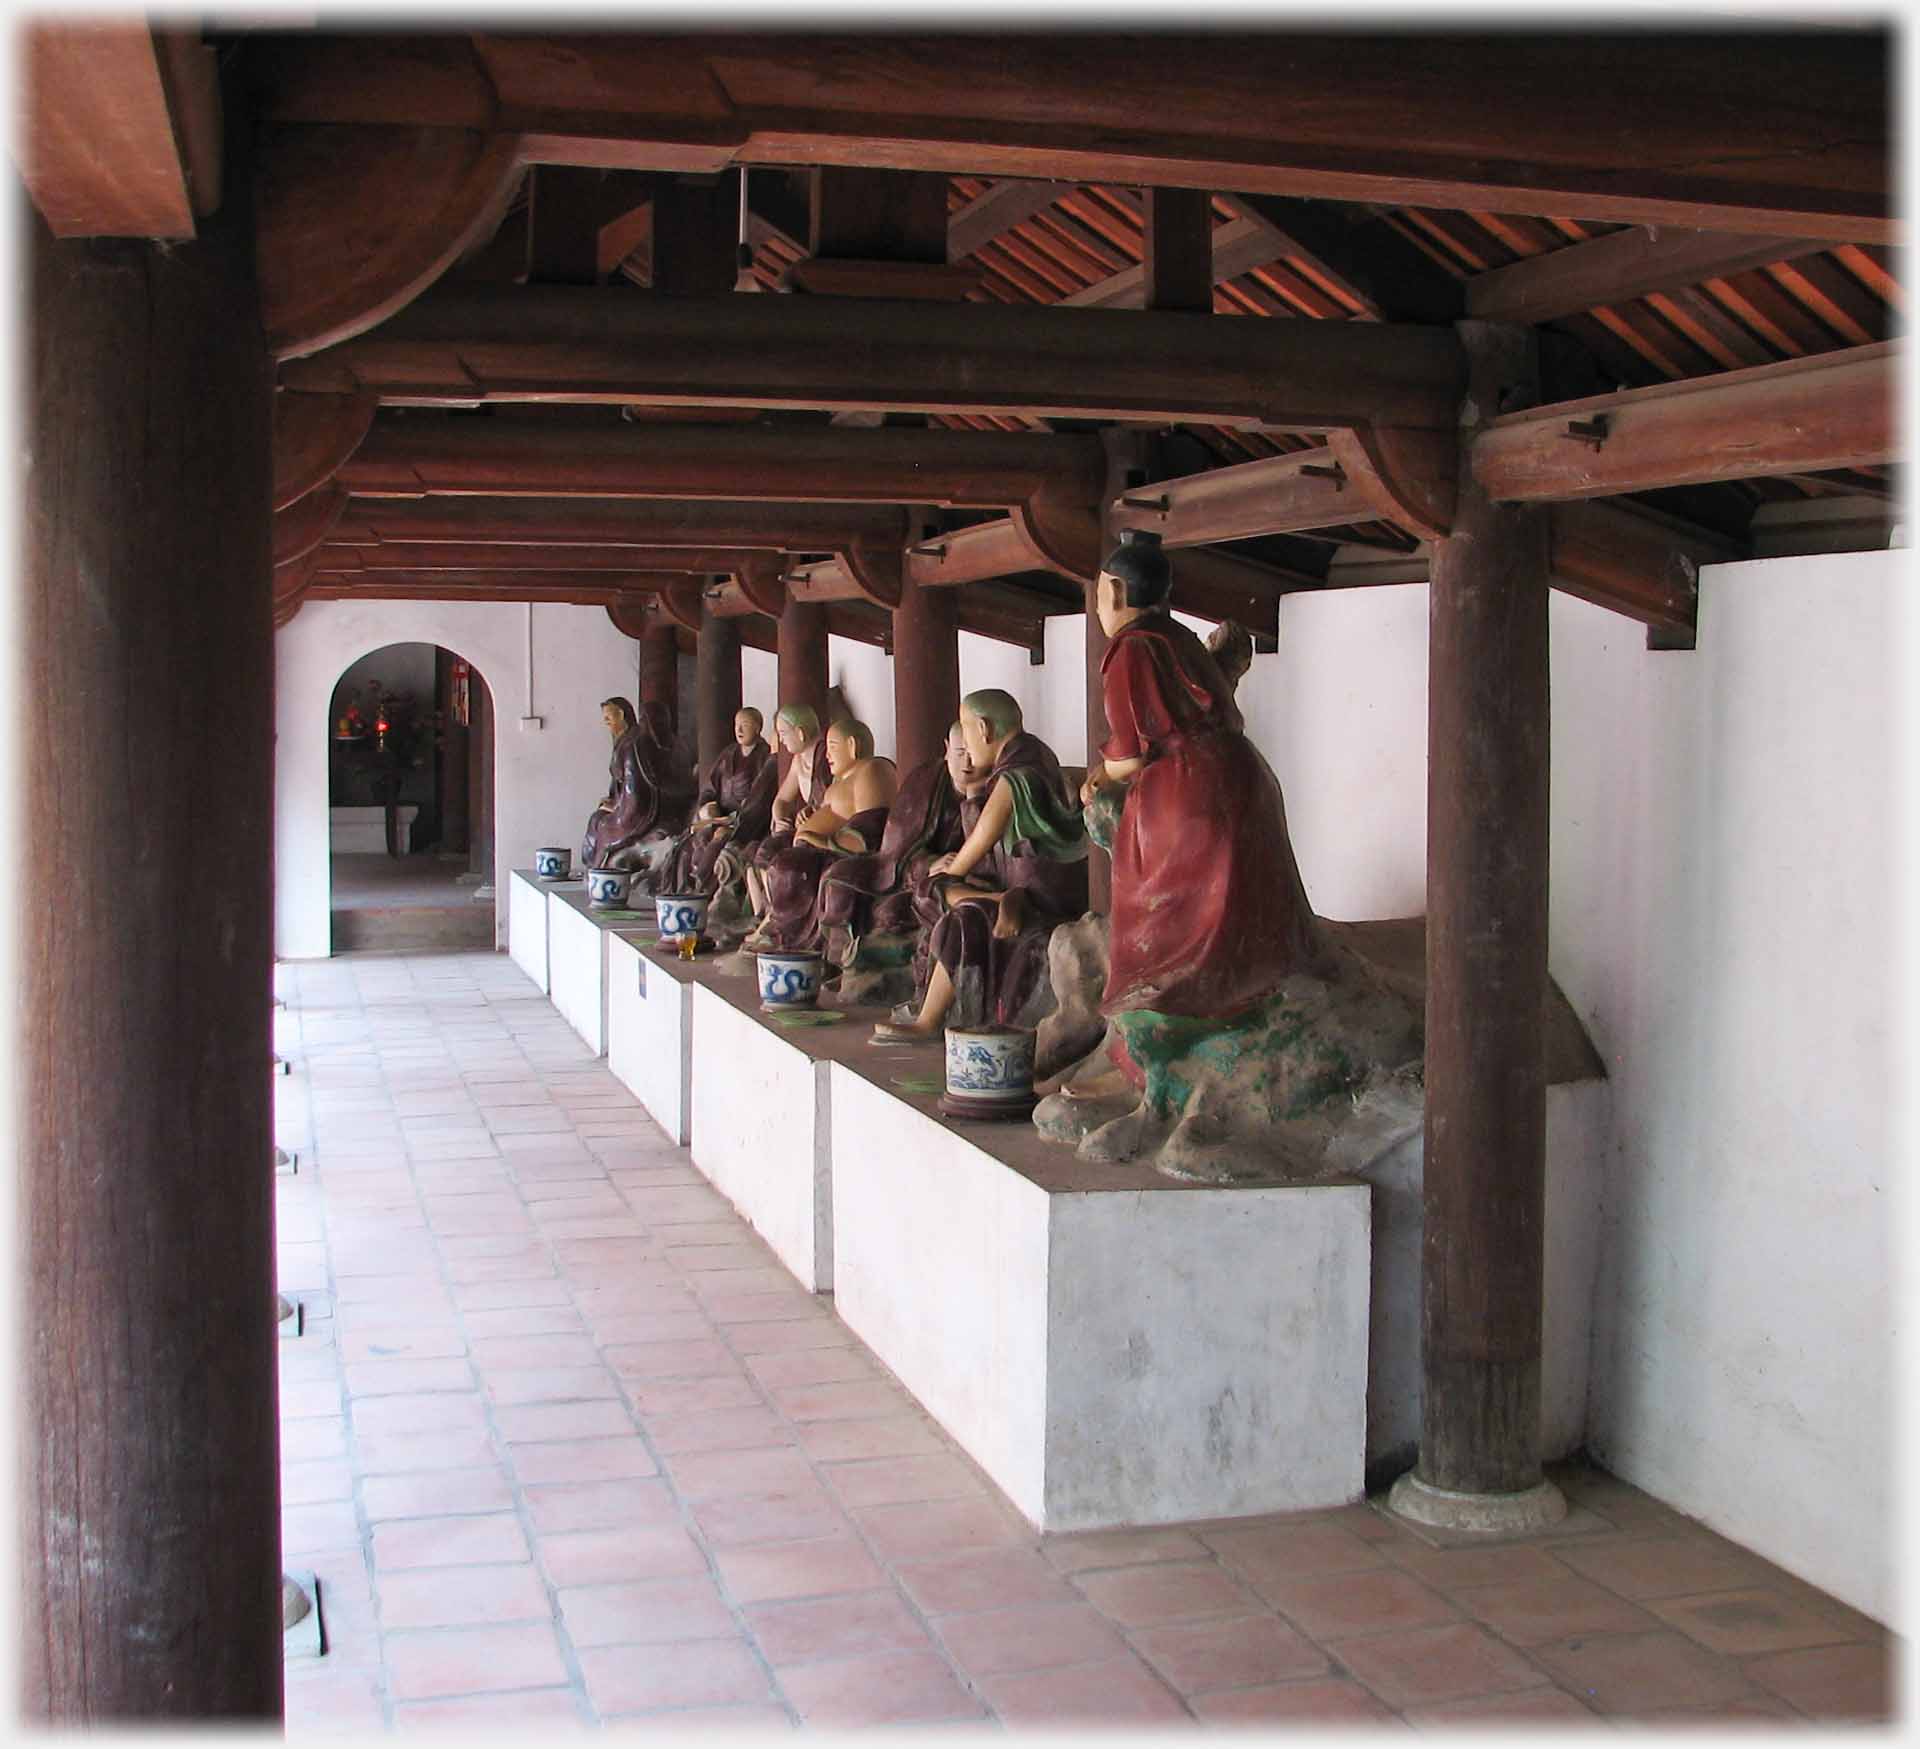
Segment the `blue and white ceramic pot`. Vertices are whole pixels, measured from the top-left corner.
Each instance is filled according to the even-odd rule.
[[[1034,1106],[1033,1075],[1037,1034],[1031,1030],[991,1026],[974,1028],[949,1028],[945,1033],[946,1093],[939,1106],[949,1115],[966,1118],[1013,1119],[1028,1117]]]
[[[663,943],[673,943],[685,938],[698,938],[703,929],[710,900],[708,895],[670,894],[654,896],[659,937]]]
[[[757,954],[758,981],[763,1008],[774,1011],[813,1007],[816,1003],[821,981],[823,958],[818,952],[767,952]]]
[[[534,851],[534,866],[536,875],[543,879],[565,879],[569,877],[571,851],[565,847],[541,847]]]
[[[585,873],[589,906],[603,908],[620,908],[626,905],[633,876],[632,871],[600,868],[588,868]]]

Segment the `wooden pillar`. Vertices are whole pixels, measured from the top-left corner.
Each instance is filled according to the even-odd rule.
[[[1146,309],[1205,312],[1212,310],[1211,196],[1204,190],[1181,188],[1149,188],[1144,191],[1144,228],[1145,304]]]
[[[703,603],[696,650],[696,695],[697,759],[702,772],[731,743],[734,717],[741,708],[743,691],[739,631],[734,620],[715,616],[710,605]]]
[[[690,294],[732,291],[737,267],[739,172],[712,176],[659,175],[655,178],[651,245],[652,289],[659,293]]]
[[[1423,1437],[1414,1481],[1395,1490],[1395,1506],[1413,1516],[1466,1528],[1503,1528],[1498,1500],[1468,1507],[1422,1495],[1421,1487],[1483,1497],[1534,1494],[1526,1510],[1550,1522],[1558,1492],[1542,1488],[1540,1443],[1545,1115],[1542,1009],[1546,987],[1549,815],[1548,515],[1544,509],[1495,506],[1474,486],[1464,453],[1475,427],[1463,423],[1459,505],[1451,536],[1435,542],[1430,583],[1427,987],[1423,1290]],[[1471,362],[1467,414],[1473,421],[1534,399],[1534,342],[1518,327],[1467,321],[1459,326]]]
[[[477,669],[470,669],[469,800],[470,826],[468,871],[479,876],[482,884],[493,882],[495,869],[495,790],[497,714],[489,685]]]
[[[679,722],[678,653],[675,625],[662,617],[662,623],[648,625],[640,638],[639,667],[639,684],[642,703],[653,702],[664,705],[672,724],[677,728]]]
[[[21,1709],[32,1725],[281,1718],[282,1679],[271,1087],[273,648],[270,593],[271,367],[262,339],[246,175],[228,172],[225,203],[194,241],[54,240],[34,212],[15,215],[25,235],[21,500],[21,812],[12,893],[50,856],[62,873],[20,899],[18,1213],[20,1411],[18,1497]]]
[[[900,603],[893,611],[893,637],[896,764],[902,775],[943,755],[947,732],[958,715],[960,693],[956,589],[928,588],[909,581],[903,585]]]
[[[1087,768],[1099,760],[1108,731],[1105,713],[1101,668],[1108,642],[1096,610],[1096,579],[1087,579],[1084,587],[1085,621]],[[1110,506],[1128,482],[1129,470],[1140,465],[1145,455],[1145,438],[1139,433],[1117,429],[1101,433],[1108,463],[1100,508],[1103,556],[1118,544],[1118,534],[1111,521]],[[1111,856],[1105,851],[1090,845],[1088,859],[1089,907],[1094,913],[1107,914],[1111,898]]]
[[[798,601],[789,596],[777,628],[777,688],[779,705],[800,704],[811,706],[821,717],[822,728],[826,727],[828,683],[828,624],[823,603]],[[783,774],[790,759],[783,753],[780,760]]]

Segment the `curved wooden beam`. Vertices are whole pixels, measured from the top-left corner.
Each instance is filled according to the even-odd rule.
[[[273,558],[276,565],[314,553],[325,540],[346,509],[349,495],[340,487],[329,484],[302,498],[291,507],[275,514],[272,520]]]
[[[699,583],[683,580],[671,584],[662,590],[659,597],[662,609],[677,624],[698,634],[702,616],[702,587]]]
[[[410,302],[499,224],[521,175],[519,136],[445,127],[283,125],[260,129],[256,158],[257,255],[262,311],[269,349],[277,359],[298,358],[361,334]]]
[[[652,606],[652,598],[626,598],[607,605],[606,611],[611,622],[617,630],[636,641],[661,621]]]
[[[734,569],[733,574],[741,593],[754,610],[776,619],[780,617],[785,605],[785,591],[781,579],[787,564],[783,554],[768,554],[763,557],[748,558]]]
[[[1053,568],[1029,539],[1023,520],[1011,516],[933,537],[906,550],[906,575],[914,586],[940,588],[991,580],[1029,571]]]
[[[280,512],[327,482],[358,447],[370,427],[378,405],[375,396],[314,394],[280,391],[274,401],[274,466],[273,509]]]
[[[274,565],[271,580],[271,593],[276,626],[285,623],[299,607],[316,569],[318,553],[316,548],[300,556]]]
[[[1010,509],[1009,516],[1040,561],[1040,566],[1085,583],[1096,578],[1106,551],[1097,504],[1042,488]]]
[[[1453,432],[1389,427],[1368,427],[1329,433],[1328,447],[1336,464],[1382,519],[1397,524],[1422,539],[1440,539],[1450,534],[1457,495],[1458,440]]]
[[[843,565],[863,598],[876,605],[891,610],[900,604],[904,577],[904,556],[901,546],[856,540],[840,554]]]

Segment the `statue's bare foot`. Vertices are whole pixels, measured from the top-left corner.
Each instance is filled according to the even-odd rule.
[[[1118,1067],[1109,1065],[1090,1074],[1080,1076],[1064,1082],[1057,1090],[1065,1097],[1073,1099],[1101,1100],[1125,1096],[1130,1090],[1130,1085]]]
[[[873,1042],[884,1043],[911,1043],[928,1041],[938,1036],[939,1028],[933,1025],[916,1022],[890,1022],[876,1023],[872,1036]]]
[[[1147,1117],[1142,1104],[1092,1131],[1080,1143],[1079,1152],[1083,1158],[1106,1162],[1123,1162],[1133,1159],[1139,1151],[1145,1136]]]

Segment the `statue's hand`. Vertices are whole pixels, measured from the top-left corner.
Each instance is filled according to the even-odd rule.
[[[949,853],[941,856],[932,863],[928,872],[930,877],[935,877],[946,874],[950,871],[958,853]]]

